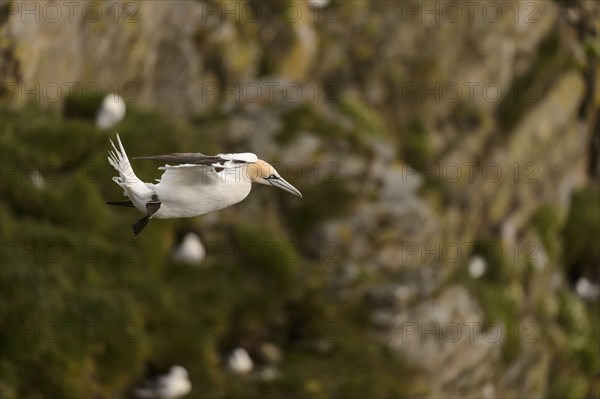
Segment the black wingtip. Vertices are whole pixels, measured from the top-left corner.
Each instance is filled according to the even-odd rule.
[[[146,226],[148,223],[149,219],[148,217],[144,217],[136,222],[137,223],[132,224],[132,228],[134,235],[134,237],[137,237],[142,231]]]

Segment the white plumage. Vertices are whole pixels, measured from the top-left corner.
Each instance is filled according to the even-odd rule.
[[[248,353],[245,349],[241,348],[237,348],[231,352],[227,359],[227,368],[231,371],[237,374],[245,374],[250,372],[253,368],[253,362]]]
[[[44,188],[46,185],[46,181],[43,176],[40,172],[36,170],[32,170],[29,174],[31,181],[36,188],[40,190]]]
[[[177,247],[173,253],[173,259],[182,262],[193,265],[201,262],[204,260],[206,253],[205,248],[201,241],[199,236],[192,232],[188,232],[183,238],[181,244]]]
[[[591,281],[585,277],[580,277],[577,281],[575,285],[575,290],[578,296],[587,301],[594,301],[600,297],[600,285]]]
[[[484,275],[487,269],[487,263],[485,259],[478,255],[474,255],[471,259],[468,266],[469,272],[472,278],[477,279]]]
[[[187,370],[181,366],[172,366],[168,374],[158,376],[155,378],[146,380],[140,387],[136,388],[134,393],[137,398],[150,399],[175,399],[183,396],[187,394],[191,391],[191,383],[189,380]]]
[[[125,100],[120,95],[113,93],[109,93],[104,99],[96,117],[96,124],[99,129],[109,129],[117,124],[125,117],[126,109]]]

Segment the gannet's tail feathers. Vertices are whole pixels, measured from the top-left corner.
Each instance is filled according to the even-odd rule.
[[[146,203],[152,200],[152,196],[156,194],[148,187],[148,185],[139,179],[134,172],[125,151],[118,134],[117,135],[118,148],[111,139],[113,150],[109,152],[108,160],[118,173],[118,176],[113,177],[113,181],[124,189],[124,193],[140,211],[146,213]]]
[[[146,215],[141,219],[132,225],[134,236],[137,237],[148,223],[149,219],[160,209],[161,203],[156,194],[148,185],[140,180],[134,173],[118,134],[117,135],[118,148],[110,139],[113,150],[109,152],[108,161],[115,169],[118,173],[118,176],[113,177],[113,181],[123,188],[125,196],[129,197],[129,201],[110,201],[106,204],[121,206],[134,207]]]
[[[123,187],[124,185],[140,183],[140,179],[134,173],[126,153],[120,139],[119,135],[117,133],[117,140],[119,148],[118,150],[111,138],[110,141],[114,151],[109,151],[108,161],[115,169],[120,175],[113,177],[113,181]]]

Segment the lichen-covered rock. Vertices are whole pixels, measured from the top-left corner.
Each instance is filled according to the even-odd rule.
[[[503,342],[506,338],[506,326],[495,324],[486,325],[483,314],[476,301],[463,288],[450,287],[438,297],[423,301],[411,308],[404,307],[389,318],[387,328],[391,330],[387,335],[390,345],[427,370],[430,375],[433,395],[445,393],[454,396],[476,396],[486,382],[494,381]],[[448,367],[452,362],[454,367]]]

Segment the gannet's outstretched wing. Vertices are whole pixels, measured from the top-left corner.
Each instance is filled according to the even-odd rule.
[[[152,160],[176,164],[182,164],[201,165],[226,168],[227,167],[238,166],[257,162],[257,156],[252,153],[240,153],[220,154],[213,156],[208,156],[201,153],[171,153],[173,154],[151,156],[135,157],[132,159],[141,160]]]
[[[241,153],[219,154],[215,156],[209,156],[199,153],[171,153],[173,154],[151,156],[137,157],[133,159],[158,161],[177,164],[175,165],[165,165],[158,168],[165,171],[159,181],[162,184],[175,184],[179,185],[204,184],[212,184],[220,179],[220,173],[224,170],[236,169],[240,167],[257,161],[257,156],[252,153]]]

